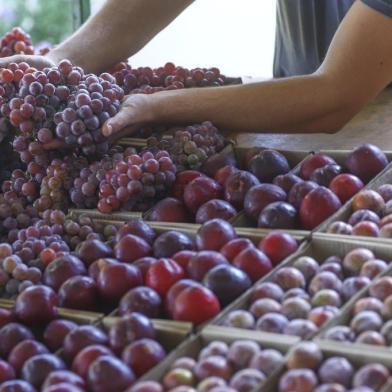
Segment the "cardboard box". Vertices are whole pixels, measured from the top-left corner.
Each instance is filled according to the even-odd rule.
[[[82,216],[87,216],[94,219],[105,220],[105,219],[114,221],[119,220],[129,220],[137,218],[142,218],[144,213],[138,212],[123,212],[121,211],[109,213],[102,213],[95,209],[68,209],[68,217],[72,219],[76,219]]]
[[[215,340],[223,341],[227,343],[231,343],[237,340],[252,340],[260,344],[261,348],[272,348],[281,352],[285,355],[291,346],[291,342],[287,342],[285,339],[275,340],[272,341],[267,337],[260,333],[257,337],[252,336],[248,336],[247,331],[240,331],[224,329],[214,326],[209,326],[201,331],[199,334],[191,337],[184,342],[174,351],[159,365],[147,374],[142,377],[139,381],[153,380],[157,381],[161,381],[169,370],[175,360],[181,357],[186,356],[191,357],[196,359],[202,348],[203,348],[209,343]]]
[[[357,369],[367,364],[374,363],[382,364],[388,368],[392,375],[392,356],[384,353],[377,353],[369,350],[365,353],[359,349],[350,349],[342,345],[336,344],[329,342],[316,342],[322,351],[324,358],[328,358],[336,356],[344,357],[350,361],[353,366]],[[278,391],[278,386],[281,376],[287,371],[287,367],[282,367],[274,374],[273,374],[259,390],[259,392],[267,392]],[[386,384],[382,388],[379,392],[390,392],[392,387],[392,378],[390,377]]]
[[[330,343],[346,346],[349,350],[353,349],[360,350],[363,352],[373,352],[387,355],[391,355],[391,346],[378,346],[372,345],[353,342],[338,342],[327,339],[325,337],[326,332],[332,328],[340,325],[348,327],[353,317],[353,310],[356,303],[363,298],[370,297],[369,292],[369,287],[367,287],[352,298],[346,305],[344,311],[343,311],[324,325],[314,339],[316,341],[326,345]],[[379,275],[378,278],[385,276],[392,276],[392,263],[388,268],[388,269]]]
[[[95,324],[99,322],[103,319],[104,315],[103,313],[85,311],[65,308],[58,308],[58,318],[61,318],[73,321],[79,324]],[[15,305],[15,301],[7,299],[0,298],[0,308],[9,309],[13,309]]]
[[[349,219],[353,211],[352,208],[352,198],[346,204],[341,207],[338,211],[325,221],[318,227],[313,232],[319,232],[326,233],[329,227],[333,222],[340,221],[347,222]],[[392,184],[392,163],[391,163],[377,176],[366,185],[364,189],[377,190],[381,185],[386,184]],[[390,239],[382,238],[372,238],[372,240],[385,241],[390,241]],[[370,238],[368,237],[354,236],[360,240],[367,240]],[[336,236],[341,236],[336,234],[330,234]],[[348,237],[354,237],[352,236],[345,236]]]
[[[227,307],[216,317],[209,324],[220,325],[225,328],[222,324],[230,312],[239,309],[248,309],[249,303],[255,286],[263,282],[273,281],[273,277],[277,270],[283,267],[291,266],[299,256],[311,256],[316,260],[321,262],[327,257],[332,255],[343,256],[353,249],[360,247],[364,247],[373,251],[377,258],[383,259],[387,262],[392,261],[392,244],[388,245],[384,243],[380,243],[356,241],[354,238],[348,240],[337,237],[331,238],[314,238],[309,242],[304,243],[296,253],[290,256],[276,268],[264,277],[234,302]],[[341,307],[337,317],[344,312],[352,305],[349,300]],[[268,333],[272,339],[277,339],[283,335],[278,334],[272,334]],[[256,336],[261,332],[253,329],[250,333]],[[298,337],[291,337],[294,344],[300,340]],[[314,336],[307,336],[308,340]]]

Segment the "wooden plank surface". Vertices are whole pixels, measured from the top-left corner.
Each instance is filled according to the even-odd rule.
[[[245,134],[233,135],[240,147],[252,147],[256,145],[272,148],[286,149],[290,150],[307,151],[323,149],[328,149],[345,150],[350,149],[362,143],[372,143],[377,145],[384,150],[392,150],[392,88],[388,88],[381,93],[373,102],[368,105],[347,124],[342,130],[335,134],[270,134],[266,133],[254,134]]]

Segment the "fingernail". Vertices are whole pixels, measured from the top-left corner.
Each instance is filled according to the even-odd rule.
[[[106,131],[107,135],[111,135],[113,130],[112,126],[109,124],[107,124],[106,127],[107,133]]]

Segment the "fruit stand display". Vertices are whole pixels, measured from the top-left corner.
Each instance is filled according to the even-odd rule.
[[[347,345],[367,349],[371,348],[363,345],[372,345],[371,350],[389,353],[391,342],[391,329],[392,323],[391,302],[392,272],[389,266],[381,275],[373,280],[372,284],[351,299],[349,305],[340,315],[329,322],[325,326],[320,332],[316,339],[339,342]]]
[[[314,238],[298,252],[288,258],[285,263],[258,282],[253,289],[247,292],[212,321],[215,324],[249,330],[256,335],[261,332],[280,338],[275,334],[282,334],[302,339],[310,339],[319,333],[325,323],[338,317],[350,306],[352,298],[370,285],[372,280],[391,269],[391,246],[343,239],[323,238],[318,239]]]
[[[200,334],[187,340],[160,365],[153,370],[149,376],[144,378],[135,386],[136,390],[141,390],[145,381],[155,381],[149,386],[157,388],[156,383],[161,381],[167,391],[182,385],[193,385],[199,381],[198,388],[203,391],[207,391],[215,387],[231,387],[235,390],[251,390],[262,385],[269,376],[273,374],[282,367],[285,361],[285,356],[291,345],[283,339],[279,341],[266,340],[262,335],[250,338],[245,334],[239,334],[234,330],[221,331],[218,327],[208,326]]]
[[[124,61],[101,75],[88,74],[64,59],[57,66],[38,70],[25,63],[11,63],[0,72],[0,392],[245,392],[252,391],[307,392],[366,392],[391,390],[392,355],[388,352],[391,338],[392,238],[392,154],[368,143],[349,151],[301,151],[273,150],[260,147],[244,149],[225,137],[210,121],[189,125],[143,127],[132,136],[110,145],[102,132],[108,119],[117,114],[124,94],[151,94],[162,90],[225,85],[230,81],[216,68],[187,69],[170,63],[158,68],[134,67]],[[0,40],[0,53],[16,54],[34,50],[29,36],[17,27]]]
[[[391,232],[392,228],[390,224],[391,220],[390,210],[392,193],[392,170],[388,169],[381,175],[371,182],[367,188],[359,193],[339,211],[335,214],[322,225],[321,231],[331,234],[338,234],[348,236],[363,236],[375,238],[376,240],[387,241],[392,236]]]
[[[347,390],[368,392],[373,391],[387,392],[391,390],[391,374],[392,364],[390,355],[377,354],[371,351],[365,354],[360,350],[346,350],[339,345],[308,342],[303,342],[290,350],[286,358],[285,366],[267,380],[263,387],[258,390],[262,392],[272,391],[287,392],[295,390],[302,391],[342,391]]]

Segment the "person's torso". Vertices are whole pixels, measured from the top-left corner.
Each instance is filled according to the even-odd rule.
[[[314,72],[319,66],[323,60],[332,39],[340,23],[355,0],[277,0],[277,19],[274,66],[274,77],[280,77],[307,74]]]

